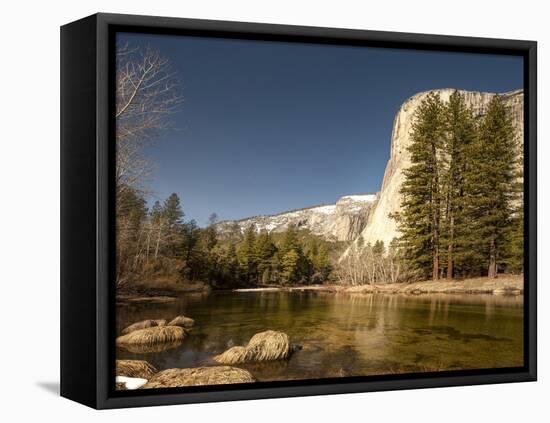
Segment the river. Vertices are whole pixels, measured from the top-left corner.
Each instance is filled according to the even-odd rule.
[[[317,292],[243,292],[215,291],[208,294],[186,294],[173,303],[123,305],[117,307],[117,331],[135,322],[146,319],[170,319],[181,314],[195,319],[196,325],[182,343],[162,351],[132,352],[122,348],[117,348],[117,358],[147,360],[159,369],[195,367],[214,364],[212,357],[235,345],[245,345],[253,334],[269,329],[284,331],[289,335],[291,343],[303,347],[284,361],[239,366],[248,369],[259,381],[300,379],[447,370],[514,367],[523,365],[523,296],[465,295],[442,294],[424,295],[341,294]]]

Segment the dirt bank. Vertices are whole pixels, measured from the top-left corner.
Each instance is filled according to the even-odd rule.
[[[485,277],[459,280],[455,279],[450,280],[444,279],[437,281],[424,281],[412,283],[404,283],[354,286],[336,285],[315,285],[299,287],[274,287],[258,288],[236,289],[237,292],[258,292],[283,291],[294,292],[309,291],[328,292],[351,293],[374,293],[397,294],[457,293],[466,294],[484,294],[507,295],[518,295],[523,294],[524,279],[522,275],[500,275],[495,279],[490,279]]]

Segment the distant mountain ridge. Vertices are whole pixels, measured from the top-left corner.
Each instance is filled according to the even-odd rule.
[[[363,229],[367,221],[370,211],[377,200],[379,194],[373,193],[367,194],[355,194],[343,196],[335,204],[324,204],[286,211],[272,215],[253,216],[238,220],[220,222],[216,225],[218,232],[222,235],[228,235],[236,230],[242,232],[252,225],[258,233],[263,230],[270,232],[284,232],[291,224],[300,229],[308,229],[313,233],[328,240],[337,241],[349,241],[355,239]]]

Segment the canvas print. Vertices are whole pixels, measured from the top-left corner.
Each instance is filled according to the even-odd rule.
[[[376,48],[372,47],[118,32],[116,39],[116,102],[112,117],[116,123],[116,261],[116,340],[115,386],[117,390],[150,389],[299,380],[312,380],[522,367],[524,363],[524,235],[523,164],[524,126],[523,60],[521,56]]]

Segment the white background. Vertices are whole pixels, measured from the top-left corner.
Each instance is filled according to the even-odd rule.
[[[550,183],[548,106],[550,65],[548,15],[543,1],[438,1],[406,0],[346,1],[228,0],[224,1],[104,0],[67,2],[7,0],[2,5],[0,72],[0,106],[1,110],[0,167],[1,194],[0,271],[0,419],[6,422],[19,421],[70,419],[79,423],[99,419],[103,421],[175,421],[196,422],[293,421],[341,422],[347,419],[371,422],[455,422],[476,421],[517,422],[527,418],[533,422],[548,421],[550,392],[548,368],[544,355],[548,353],[548,338],[539,330],[539,382],[514,384],[300,398],[147,408],[98,412],[58,397],[59,347],[59,26],[98,11],[182,17],[396,31],[537,40],[539,44],[539,261],[539,327],[548,329],[550,305],[546,296],[548,245],[540,241],[550,239],[547,218],[550,212],[546,184]]]

